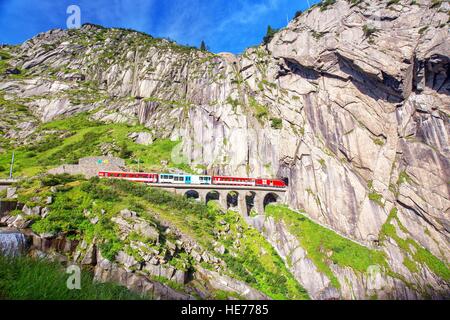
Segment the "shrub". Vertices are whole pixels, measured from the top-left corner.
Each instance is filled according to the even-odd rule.
[[[127,159],[131,157],[133,153],[129,150],[127,145],[126,142],[123,142],[121,146],[121,151],[120,149],[119,157],[123,159]]]
[[[363,28],[364,36],[367,38],[369,38],[375,34],[378,30],[374,27],[368,26],[369,25],[364,25]]]
[[[9,53],[2,50],[0,50],[0,60],[8,60],[12,57],[11,56]]]
[[[83,177],[79,175],[72,175],[65,173],[64,174],[60,174],[54,175],[52,174],[44,176],[41,180],[41,185],[44,186],[54,186],[61,185],[76,181],[82,179],[83,179]]]
[[[110,261],[114,261],[115,257],[118,253],[120,251],[123,249],[123,244],[118,241],[112,240],[113,241],[108,241],[101,244],[100,244],[99,248],[103,257]]]
[[[266,45],[272,40],[274,36],[278,31],[278,30],[273,28],[269,25],[267,28],[266,34],[263,39],[263,44],[267,44]]]
[[[99,183],[100,180],[96,176],[95,178],[90,180],[86,182],[81,186],[81,190],[87,193],[94,199],[100,200],[108,202],[120,201],[120,195],[116,191],[111,188],[107,186],[105,186]]]
[[[60,142],[56,137],[50,136],[51,137],[47,137],[43,140],[34,145],[31,146],[27,148],[29,152],[30,151],[34,151],[38,153],[42,153],[46,151],[56,147],[61,144],[60,143]]]
[[[388,7],[392,5],[398,4],[400,1],[401,0],[390,0],[386,5],[386,7]]]
[[[272,118],[271,121],[271,127],[275,129],[281,129],[282,127],[282,119],[278,118]]]
[[[80,233],[81,227],[83,223],[87,221],[83,214],[83,213],[72,210],[58,210],[52,209],[48,216],[44,219],[38,221],[32,225],[32,230],[38,234],[49,233],[54,233],[56,234],[61,232],[67,234],[76,234]]]
[[[324,11],[328,9],[329,6],[333,5],[336,1],[337,0],[323,0],[320,4],[320,11]]]

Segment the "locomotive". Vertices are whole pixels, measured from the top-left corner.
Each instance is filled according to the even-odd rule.
[[[105,178],[120,179],[144,183],[178,184],[201,185],[218,185],[241,186],[271,187],[280,188],[286,188],[287,186],[284,180],[263,178],[247,178],[241,177],[219,176],[198,175],[186,174],[160,173],[143,173],[102,171],[97,173],[100,178]]]

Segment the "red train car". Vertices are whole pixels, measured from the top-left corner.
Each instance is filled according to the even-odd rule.
[[[138,182],[149,183],[157,183],[158,181],[158,174],[150,173],[144,173],[122,172],[106,172],[102,171],[98,173],[98,176],[102,178],[109,178],[126,180]]]
[[[255,179],[255,184],[256,186],[267,187],[271,187],[284,188],[287,186],[285,182],[283,180],[273,179],[267,179],[257,178],[259,179]]]
[[[253,178],[232,177],[224,176],[213,176],[212,180],[212,184],[223,185],[247,186],[255,186],[255,179]]]

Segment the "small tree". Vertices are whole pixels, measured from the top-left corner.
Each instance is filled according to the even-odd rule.
[[[266,44],[268,44],[272,39],[278,30],[273,28],[269,25],[268,25],[266,34],[263,39],[263,43]]]
[[[207,47],[204,41],[203,40],[201,41],[200,50],[203,51],[207,51]]]
[[[119,157],[123,159],[127,159],[130,158],[133,153],[129,150],[127,145],[126,142],[123,142],[121,146],[121,149],[119,153]]]

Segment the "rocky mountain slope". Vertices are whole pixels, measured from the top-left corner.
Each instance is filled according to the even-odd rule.
[[[8,158],[7,151],[54,137],[65,139],[65,131],[57,126],[45,127],[45,123],[82,113],[87,114],[90,120],[107,125],[136,126],[146,134],[146,142],[182,141],[169,158],[174,166],[229,175],[275,176],[289,180],[288,204],[291,208],[304,210],[312,219],[352,239],[386,254],[390,271],[376,274],[343,268],[328,262],[327,272],[311,259],[312,253],[305,249],[285,219],[266,218],[253,221],[290,266],[290,270],[314,298],[367,298],[373,293],[370,283],[386,293],[385,298],[449,297],[449,252],[450,162],[449,158],[450,70],[449,3],[445,1],[374,1],[339,0],[325,1],[305,12],[276,34],[268,44],[246,50],[242,55],[216,54],[179,46],[171,42],[128,30],[106,29],[93,25],[85,25],[79,30],[53,30],[39,35],[17,47],[1,47],[0,76],[1,147]],[[49,165],[56,165],[59,160],[55,158]],[[341,285],[332,284],[335,276]]]

